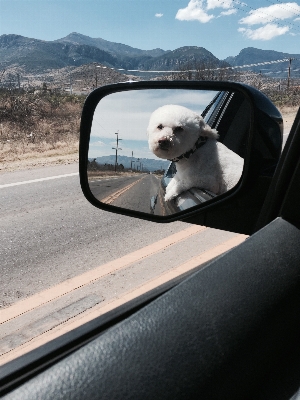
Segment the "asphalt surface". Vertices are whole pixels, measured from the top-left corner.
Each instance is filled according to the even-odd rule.
[[[1,236],[0,251],[1,275],[0,310],[0,365],[76,327],[161,284],[194,268],[201,268],[204,263],[230,249],[246,238],[234,233],[177,222],[166,224],[158,224],[103,211],[90,205],[81,192],[77,165],[69,165],[19,172],[0,174],[0,232]],[[99,196],[113,197],[112,204],[127,207],[138,207],[148,213],[149,196],[157,192],[158,178],[149,173],[129,178],[112,178],[95,183],[94,187]]]
[[[158,224],[111,213],[97,209],[87,202],[83,195],[79,184],[78,165],[68,166],[47,167],[28,171],[0,174],[0,223],[1,241],[0,245],[1,279],[0,307],[6,307],[17,301],[105,263],[156,241],[164,237],[188,227],[186,223],[179,222],[168,224]],[[47,179],[59,176],[55,179]]]
[[[89,181],[90,188],[93,194],[98,200],[102,201],[109,196],[135,182],[141,179],[141,176],[138,174],[133,176],[128,176],[118,177],[114,176],[105,178],[94,178]]]
[[[148,213],[150,212],[150,201],[151,197],[156,196],[158,192],[160,180],[156,175],[152,174],[146,174],[133,186],[131,187],[115,200],[112,204],[117,206],[139,211],[141,212]]]
[[[152,174],[137,174],[133,176],[115,177],[100,179],[95,179],[89,182],[91,190],[95,197],[103,202],[127,209],[148,213],[150,212],[150,197],[157,195],[159,186],[159,178]]]

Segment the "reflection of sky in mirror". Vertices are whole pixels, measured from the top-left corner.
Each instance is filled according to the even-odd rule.
[[[120,155],[131,157],[133,151],[134,157],[145,158],[156,158],[148,147],[147,137],[146,132],[150,116],[154,110],[164,105],[171,104],[181,105],[201,114],[205,108],[216,95],[216,91],[208,91],[172,89],[140,90],[114,93],[102,99],[96,109],[93,120],[89,152],[89,157],[92,158],[114,154],[112,147],[116,146],[116,134],[118,131],[120,141],[119,146],[122,150],[118,151]]]

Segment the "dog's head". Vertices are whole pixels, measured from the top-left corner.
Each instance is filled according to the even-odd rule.
[[[204,136],[216,139],[218,138],[217,130],[212,129],[206,124],[201,116],[194,112],[182,106],[176,105],[166,105],[159,108],[153,112],[150,118],[147,131],[149,147],[152,152],[158,157],[165,159],[172,159],[177,157],[192,149],[200,136]]]

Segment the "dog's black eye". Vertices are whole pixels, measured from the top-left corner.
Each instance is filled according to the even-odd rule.
[[[174,128],[173,131],[175,132],[179,132],[183,131],[183,128],[180,126],[178,126]]]
[[[162,124],[160,124],[157,128],[160,130],[164,129],[163,128]]]

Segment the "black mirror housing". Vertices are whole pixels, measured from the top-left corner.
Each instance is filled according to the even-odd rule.
[[[148,220],[158,222],[169,222],[178,220],[246,234],[252,233],[281,153],[283,133],[283,121],[280,113],[270,100],[258,90],[243,84],[223,82],[195,81],[148,81],[143,82],[131,82],[104,86],[93,91],[87,98],[83,108],[80,131],[79,164],[80,180],[82,189],[87,200],[97,207],[105,210]],[[232,126],[238,131],[241,123],[247,118],[247,132],[246,139],[241,139],[238,147],[232,149],[244,159],[244,166],[241,178],[235,187],[217,196],[212,196],[199,204],[183,209],[177,209],[169,214],[155,215],[154,209],[157,202],[150,203],[154,196],[149,196],[149,213],[105,203],[96,198],[92,191],[88,181],[89,147],[92,124],[95,110],[101,100],[114,93],[150,90],[191,90],[191,95],[197,91],[213,91],[221,93],[235,94],[234,100],[238,103],[241,98],[246,100],[247,113],[241,111],[238,118],[232,119]],[[226,114],[226,118],[230,118],[230,106],[221,112]],[[217,130],[222,131],[223,120],[219,119]],[[230,149],[231,138],[228,133],[226,140]],[[215,116],[210,116],[210,121],[214,121]],[[207,110],[202,113],[204,118]],[[227,96],[223,95],[222,100]]]

